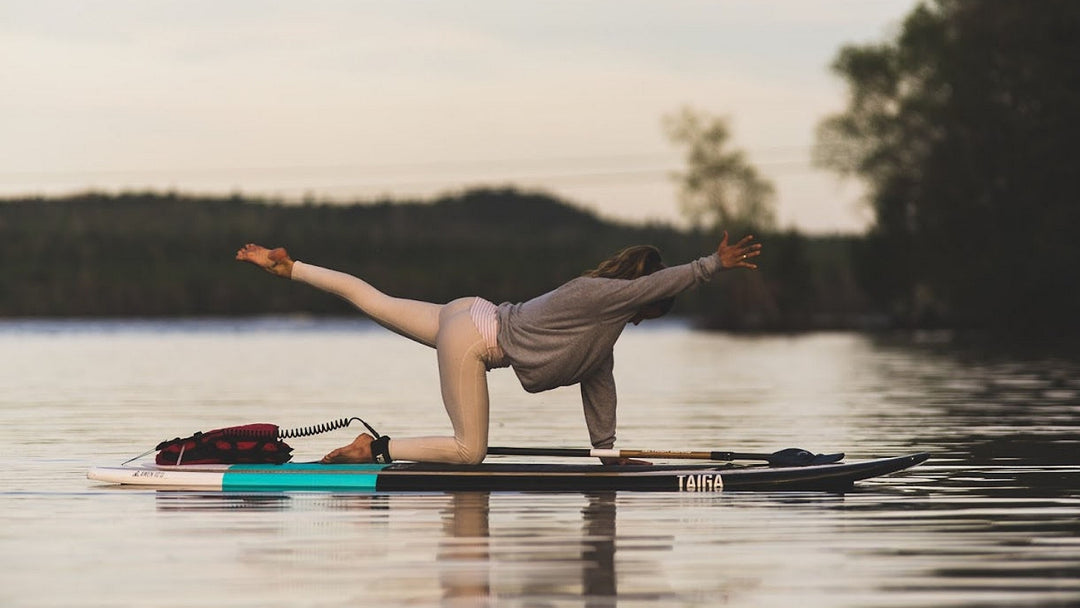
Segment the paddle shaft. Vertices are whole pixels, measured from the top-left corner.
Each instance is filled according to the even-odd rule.
[[[722,451],[679,451],[616,449],[559,448],[488,447],[487,454],[492,455],[537,456],[550,457],[590,457],[613,458],[658,458],[727,461],[743,459],[748,460],[770,460],[772,454],[741,453]]]

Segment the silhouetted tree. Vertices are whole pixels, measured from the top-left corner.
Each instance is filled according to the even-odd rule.
[[[867,181],[877,220],[862,251],[862,276],[879,301],[887,301],[911,323],[1021,330],[1080,328],[1080,245],[1072,233],[1080,224],[1074,173],[1080,162],[1080,121],[1075,120],[1080,103],[1080,3],[1067,0],[1028,2],[982,2],[975,0],[940,0],[914,8],[894,39],[882,43],[842,48],[832,67],[850,86],[847,110],[821,123],[817,151],[823,164]]]
[[[685,148],[686,172],[675,175],[681,187],[680,202],[684,213],[694,226],[711,229],[725,228],[732,232],[771,230],[775,225],[774,200],[774,187],[747,159],[743,151],[732,148],[730,131],[727,120],[688,108],[684,109],[665,118],[664,122],[670,140]]]

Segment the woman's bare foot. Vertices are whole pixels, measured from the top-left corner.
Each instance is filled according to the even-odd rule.
[[[285,278],[291,278],[293,262],[284,248],[276,248],[271,250],[253,243],[248,243],[236,253],[236,260],[248,262],[260,267],[272,274]]]
[[[327,464],[345,464],[368,463],[374,462],[371,449],[371,444],[375,439],[370,435],[365,433],[360,435],[349,445],[332,451],[321,459],[320,463]]]

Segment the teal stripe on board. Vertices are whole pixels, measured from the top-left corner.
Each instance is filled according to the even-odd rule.
[[[331,465],[309,464],[288,464],[279,466],[253,465],[234,465],[223,474],[222,489],[226,491],[247,490],[283,490],[287,489],[312,490],[338,489],[375,491],[379,471],[386,465]]]
[[[229,467],[228,471],[235,471],[239,472],[262,471],[270,473],[283,473],[317,471],[322,473],[343,472],[368,472],[377,473],[388,465],[382,464],[335,464],[331,465],[316,463],[286,463],[281,465],[265,464],[236,464]]]

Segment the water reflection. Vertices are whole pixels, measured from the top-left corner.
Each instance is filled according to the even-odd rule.
[[[367,547],[367,558],[376,559],[388,548],[380,539],[408,539],[428,528],[426,518],[395,517],[394,511],[407,515],[418,510],[440,520],[441,526],[432,550],[443,606],[490,606],[501,600],[524,597],[593,608],[615,607],[621,599],[656,601],[675,597],[671,590],[650,588],[648,582],[638,581],[635,592],[620,594],[616,565],[616,548],[622,543],[637,553],[636,571],[660,570],[659,560],[675,546],[671,535],[636,533],[619,537],[616,522],[618,500],[615,492],[535,496],[537,504],[531,508],[520,504],[531,502],[528,494],[499,495],[501,504],[493,510],[491,492],[462,492],[427,495],[391,494],[354,494],[324,495],[280,493],[240,494],[162,490],[155,493],[157,509],[160,513],[310,511],[330,508],[360,516],[346,521],[360,525],[339,527],[333,535],[322,538],[321,545],[289,551],[340,551],[339,544]],[[394,587],[393,577],[409,578],[407,562],[391,554],[384,556],[405,569],[386,569],[382,582]],[[254,523],[232,520],[217,534],[232,534],[249,527]],[[576,523],[562,519],[567,512],[579,513]],[[407,559],[428,561],[411,548]],[[283,539],[294,535],[284,526],[278,531]],[[280,547],[269,550],[268,555],[287,555]],[[652,556],[644,562],[640,560],[643,551]],[[566,509],[567,503],[577,504],[577,509]]]
[[[293,501],[292,497],[283,493],[268,493],[248,494],[217,492],[176,491],[160,490],[155,492],[157,511],[164,512],[231,511],[236,510],[263,511],[279,511],[287,509]],[[123,488],[116,488],[120,491],[128,491]]]
[[[443,513],[443,534],[437,553],[439,565],[439,579],[442,586],[444,605],[454,605],[461,598],[476,600],[467,605],[485,606],[491,594],[490,535],[490,493],[462,492],[450,495],[450,503]]]
[[[171,516],[157,523],[178,526],[157,535],[190,539],[190,552],[208,543],[219,553],[241,544],[242,579],[269,579],[295,595],[299,587],[316,604],[357,597],[390,605],[614,607],[620,605],[788,605],[801,597],[799,589],[821,588],[823,579],[831,592],[806,606],[1025,604],[1066,605],[1080,597],[1080,499],[1075,494],[1078,468],[1025,470],[991,466],[963,467],[938,460],[900,477],[860,485],[851,493],[732,493],[713,496],[621,493],[511,493],[353,494],[287,493],[241,494],[158,491],[155,495],[158,514]],[[1062,495],[1031,496],[1029,474],[1061,475]],[[226,582],[241,575],[226,571]]]
[[[617,587],[615,568],[616,511],[615,492],[590,495],[587,504],[583,509],[585,539],[582,558],[583,562],[592,565],[583,569],[583,595],[590,600],[588,606],[616,605]]]

